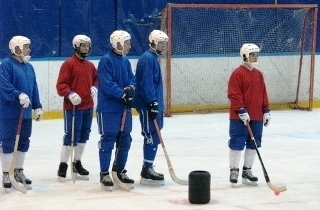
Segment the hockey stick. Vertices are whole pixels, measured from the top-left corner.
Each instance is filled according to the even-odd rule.
[[[173,181],[181,185],[188,185],[188,180],[182,180],[177,177],[175,173],[170,160],[165,147],[164,142],[162,138],[160,130],[157,122],[155,118],[154,120],[154,123],[158,136],[160,140],[161,145],[163,149],[166,159],[170,175]]]
[[[75,105],[73,105],[72,120],[72,127],[71,142],[71,154],[70,161],[71,171],[70,169],[71,173],[71,177],[74,185],[75,183],[75,179],[73,170],[73,166],[74,150],[74,132],[75,116]]]
[[[250,136],[254,143],[256,151],[258,156],[263,170],[264,176],[268,186],[274,191],[282,192],[287,190],[286,186],[274,186],[271,182],[268,175],[264,165],[258,149],[253,133],[251,128],[249,122],[247,122],[247,125]]]
[[[120,128],[117,138],[117,144],[115,153],[115,157],[112,169],[112,175],[113,179],[118,185],[119,186],[125,190],[130,191],[131,188],[127,184],[122,182],[118,177],[117,172],[117,164],[118,160],[119,148],[122,142],[123,136],[124,126],[126,118],[126,107],[125,107],[123,112],[121,121]]]
[[[25,108],[21,107],[20,115],[18,123],[18,125],[15,142],[14,148],[13,157],[9,170],[9,176],[11,183],[12,184],[14,188],[23,193],[26,193],[27,191],[27,189],[23,186],[18,183],[14,177],[14,172],[16,161],[16,157],[18,145],[19,143],[20,135],[22,124],[24,113],[24,109]]]

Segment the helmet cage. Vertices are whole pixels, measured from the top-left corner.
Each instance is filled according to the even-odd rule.
[[[113,48],[117,49],[118,51],[122,51],[117,48],[117,43],[119,42],[122,47],[124,46],[124,42],[131,39],[131,35],[127,32],[122,30],[117,30],[113,32],[110,36],[110,42]]]
[[[87,56],[91,50],[92,47],[91,40],[88,36],[84,35],[76,35],[73,39],[72,44],[75,51],[83,57],[83,58]],[[80,52],[80,48],[81,44],[89,44],[89,49],[88,53],[84,53]]]
[[[30,45],[31,43],[30,39],[26,38],[28,37],[20,36],[13,36],[9,43],[9,48],[12,54],[14,54],[21,57],[25,63],[29,61],[31,57],[32,56],[27,56],[23,55],[23,46],[26,44]],[[17,47],[19,47],[22,52],[20,55],[16,54],[15,49]]]
[[[243,45],[240,50],[240,55],[243,61],[250,58],[249,57],[250,53],[254,53],[255,52],[259,53],[260,52],[260,48],[257,45],[253,44],[243,44]],[[246,61],[249,62],[249,61],[250,60]]]
[[[166,33],[162,31],[158,30],[154,30],[150,33],[149,37],[149,41],[150,45],[153,44],[157,47],[158,43],[162,41],[168,42],[168,38],[169,39]],[[153,42],[154,40],[154,44]]]

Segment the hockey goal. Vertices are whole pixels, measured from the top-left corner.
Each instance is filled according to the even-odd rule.
[[[312,110],[316,38],[317,18],[317,12],[318,8],[316,4],[254,4],[168,4],[162,12],[161,29],[168,34],[170,41],[169,47],[166,55],[160,59],[165,86],[166,113],[167,117],[176,112],[203,111],[207,112],[211,110],[229,109],[229,100],[227,96],[227,84],[232,71],[242,63],[239,53],[240,47],[245,43],[253,43],[259,46],[261,50],[259,57],[259,68],[264,75],[268,93],[270,105],[272,109],[286,108],[290,107],[300,109]]]

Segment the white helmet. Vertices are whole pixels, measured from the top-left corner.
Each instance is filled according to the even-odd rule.
[[[17,55],[15,52],[15,48],[18,46],[22,52],[23,48],[23,45],[28,44],[30,45],[31,43],[30,39],[26,38],[28,37],[20,36],[13,36],[9,43],[9,48],[11,52],[11,53],[21,57],[22,58],[24,62],[28,62],[30,60],[31,56],[26,56],[22,53],[19,55]]]
[[[72,41],[73,47],[76,51],[79,48],[82,43],[86,43],[89,44],[90,50],[91,48],[91,40],[88,36],[84,35],[76,35],[73,39]]]
[[[169,39],[166,33],[162,31],[158,30],[154,30],[150,33],[149,38],[149,43],[151,44],[153,40],[154,42],[154,43],[157,47],[158,42],[163,41],[164,41],[168,42],[168,38]]]
[[[258,53],[260,52],[260,48],[256,45],[251,43],[249,44],[243,44],[243,45],[240,50],[240,55],[243,61],[247,58],[248,60],[249,58],[249,54],[254,52],[258,52]]]
[[[131,35],[127,32],[123,30],[117,30],[113,32],[110,36],[110,42],[113,48],[117,49],[118,51],[117,46],[118,41],[122,47],[124,46],[124,42],[131,39]]]

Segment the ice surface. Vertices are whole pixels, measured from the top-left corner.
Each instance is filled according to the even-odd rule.
[[[252,169],[254,174],[259,178],[258,187],[250,187],[232,188],[229,182],[228,137],[228,113],[192,114],[175,115],[171,118],[166,118],[162,136],[173,167],[178,178],[187,179],[190,172],[196,170],[205,170],[211,174],[211,199],[209,203],[204,205],[190,204],[188,200],[188,186],[179,185],[173,182],[169,174],[165,157],[160,144],[158,150],[158,154],[155,161],[156,171],[164,173],[166,184],[160,187],[139,185],[142,162],[142,139],[138,117],[134,115],[132,136],[133,140],[126,167],[128,176],[136,181],[135,188],[129,192],[116,188],[112,193],[101,190],[99,180],[98,140],[97,123],[94,117],[91,135],[86,147],[82,162],[83,166],[90,171],[90,181],[78,180],[73,184],[68,170],[67,178],[62,183],[57,181],[56,175],[59,163],[63,132],[63,120],[47,120],[33,123],[33,132],[29,151],[26,156],[24,171],[27,177],[33,181],[33,189],[24,194],[12,189],[8,194],[0,186],[0,210],[13,209],[21,210],[32,209],[78,209],[137,209],[142,210],[159,209],[190,209],[194,210],[209,209],[269,210],[274,209],[319,209],[320,203],[320,109],[312,111],[284,110],[271,112],[272,119],[270,125],[264,129],[262,146],[259,150],[271,181],[275,185],[286,185],[288,190],[276,197],[266,184],[258,157]],[[243,154],[239,165],[243,165]]]

